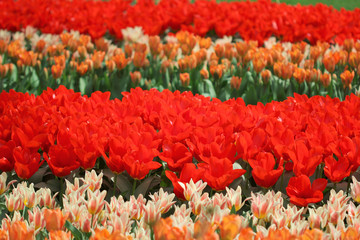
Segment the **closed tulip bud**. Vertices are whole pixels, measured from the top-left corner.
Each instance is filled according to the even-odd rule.
[[[76,70],[81,76],[85,75],[89,68],[89,66],[84,62],[80,62],[82,63],[78,65]]]
[[[293,76],[299,84],[302,84],[305,80],[306,74],[306,70],[302,68],[296,68],[293,74]]]
[[[351,52],[349,55],[349,60],[348,58],[349,65],[355,69],[360,63],[360,52]]]
[[[132,57],[133,49],[132,45],[130,44],[125,44],[124,48],[125,54],[127,58],[131,58]]]
[[[92,60],[91,59],[87,59],[83,62],[88,66],[88,70],[91,71],[93,68],[94,64]]]
[[[85,46],[79,46],[77,49],[78,52],[80,56],[80,58],[84,59],[85,57],[86,59],[87,54],[87,50]]]
[[[99,38],[95,40],[95,44],[96,48],[98,51],[102,51],[106,53],[108,51],[109,47],[109,43],[103,38]]]
[[[314,60],[312,59],[309,59],[305,60],[304,64],[304,68],[305,70],[308,69],[313,69],[314,67]]]
[[[162,50],[162,46],[160,37],[158,36],[150,36],[149,39],[149,45],[150,51],[154,58],[160,54]]]
[[[7,43],[2,39],[0,39],[0,54],[2,54],[6,51],[7,45]]]
[[[237,42],[235,45],[235,47],[238,53],[241,57],[244,57],[249,49],[250,49],[250,45],[246,42]]]
[[[295,50],[290,52],[291,60],[291,62],[297,65],[302,61],[304,55],[302,53],[299,49],[295,49]]]
[[[59,65],[53,65],[51,68],[51,72],[54,79],[56,79],[60,78],[63,72],[63,68]]]
[[[46,42],[42,39],[40,39],[36,44],[35,48],[35,52],[42,53],[44,51],[46,44]]]
[[[134,71],[136,72],[130,72],[130,76],[132,83],[136,86],[138,86],[140,82],[141,78],[141,73],[138,71]]]
[[[355,202],[360,203],[360,182],[356,180],[356,179],[353,175],[352,177],[352,181],[353,181],[350,185],[351,192],[351,196]]]
[[[142,68],[145,64],[146,54],[145,52],[135,52],[133,58],[133,65],[138,68]]]
[[[200,72],[201,78],[204,79],[209,79],[209,71],[208,73],[207,69],[201,69]]]
[[[349,87],[347,88],[351,89],[351,84],[353,80],[354,76],[354,71],[350,72],[349,70],[345,70],[344,72],[340,74],[341,82],[342,80],[343,86],[344,88]]]
[[[261,73],[261,78],[264,84],[268,84],[270,80],[271,76],[272,75],[270,70],[265,69],[265,71],[264,69]]]
[[[328,72],[333,73],[335,69],[336,64],[339,62],[339,57],[338,53],[332,54],[330,51],[330,53],[324,56],[323,59],[323,63],[325,67],[325,68]]]
[[[234,89],[239,90],[241,85],[242,79],[242,78],[235,76],[233,76],[230,81],[231,88]]]
[[[190,77],[189,73],[180,73],[180,80],[183,87],[185,87],[189,86],[190,82]]]
[[[200,38],[200,40],[198,41],[200,48],[204,48],[207,49],[211,46],[212,42],[210,37],[206,38]]]
[[[324,87],[328,87],[330,85],[331,81],[331,75],[327,73],[323,73],[325,74],[321,74],[320,79],[320,80]]]
[[[255,71],[255,72],[259,74],[265,67],[267,63],[266,64],[266,60],[262,57],[264,56],[261,56],[254,58],[252,62],[253,63],[253,67]]]
[[[94,69],[98,69],[102,67],[102,63],[104,59],[105,55],[105,52],[101,51],[95,51],[92,56],[91,58],[93,62],[93,67]]]
[[[116,63],[112,60],[109,60],[105,62],[105,64],[107,68],[110,73],[114,71],[116,67]]]
[[[9,70],[9,66],[7,64],[1,65],[0,63],[0,78],[6,78],[4,77],[8,74]]]
[[[349,53],[351,52],[354,46],[354,40],[352,39],[345,39],[343,43],[343,46],[344,50],[348,52]]]
[[[222,77],[223,71],[224,66],[220,65],[213,65],[215,66],[210,66],[210,72],[212,76],[216,79],[220,79]]]

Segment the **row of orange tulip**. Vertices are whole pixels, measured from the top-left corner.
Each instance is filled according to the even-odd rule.
[[[14,34],[4,31],[0,32],[0,76],[2,88],[7,90],[12,89],[39,94],[48,87],[56,88],[60,84],[87,94],[97,90],[111,90],[114,97],[121,97],[120,93],[134,87],[180,90],[190,90],[194,93],[198,93],[225,100],[231,97],[242,97],[249,103],[251,98],[263,101],[282,100],[294,92],[312,95],[328,95],[342,99],[351,92],[357,92],[360,85],[358,78],[360,69],[360,41],[345,40],[343,46],[332,46],[325,42],[312,46],[305,43],[278,43],[270,39],[260,48],[255,41],[245,42],[241,41],[233,42],[231,38],[218,39],[214,42],[209,38],[202,38],[186,32],[179,32],[175,35],[169,35],[164,40],[157,36],[150,37],[143,34],[141,28],[123,30],[125,43],[118,46],[103,38],[92,41],[91,37],[74,32],[57,35],[38,34],[37,30],[29,27],[24,32]]]

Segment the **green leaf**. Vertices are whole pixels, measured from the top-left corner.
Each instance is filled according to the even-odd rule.
[[[82,240],[83,238],[82,232],[80,231],[76,228],[68,221],[65,222],[65,227],[71,232],[74,237],[75,240]]]
[[[82,94],[85,94],[86,84],[85,78],[81,77],[80,77],[79,81],[79,85],[80,91]]]
[[[249,85],[249,86],[245,94],[244,99],[245,103],[248,104],[253,104],[253,105],[257,104],[258,98],[256,90],[254,86],[255,85]]]
[[[204,80],[204,81],[207,87],[209,92],[208,95],[206,94],[203,95],[207,96],[205,95],[212,97],[210,98],[214,98],[216,97],[216,93],[213,85],[211,81],[207,79]]]

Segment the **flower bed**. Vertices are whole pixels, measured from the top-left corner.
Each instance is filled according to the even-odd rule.
[[[37,30],[29,27],[22,33],[12,34],[3,30],[0,39],[0,74],[1,88],[7,90],[13,89],[19,91],[39,94],[48,87],[55,88],[60,84],[89,95],[96,90],[111,91],[113,97],[121,98],[121,92],[139,86],[146,90],[151,88],[187,91],[226,100],[235,97],[242,97],[247,104],[255,104],[259,101],[266,103],[272,100],[285,100],[287,96],[293,96],[294,92],[310,96],[319,95],[336,97],[342,100],[351,93],[359,94],[360,83],[359,79],[360,63],[360,41],[346,40],[343,46],[320,43],[312,47],[304,42],[291,44],[277,42],[272,39],[266,41],[264,47],[258,47],[255,41],[245,42],[241,41],[231,42],[231,38],[219,39],[213,42],[210,38],[202,38],[186,32],[178,32],[175,36],[170,35],[162,39],[157,36],[150,37],[144,34],[140,28],[122,30],[126,42],[119,46],[103,38],[94,41],[88,36],[74,32],[57,35],[38,34]]]
[[[339,11],[325,5],[319,4],[315,6],[295,6],[274,3],[269,0],[265,0],[254,2],[244,2],[218,3],[207,1],[197,1],[193,4],[186,0],[175,0],[161,1],[157,5],[151,0],[139,0],[134,6],[130,5],[131,1],[123,0],[99,1],[85,1],[81,0],[67,1],[45,1],[39,0],[29,1],[23,0],[19,1],[3,0],[0,4],[0,8],[7,10],[0,13],[0,28],[15,31],[30,25],[40,29],[43,33],[55,33],[59,34],[64,30],[74,29],[90,35],[95,38],[102,37],[107,31],[122,40],[121,30],[127,27],[141,26],[148,35],[159,35],[167,29],[176,30],[183,29],[203,36],[213,30],[220,37],[238,34],[245,40],[256,40],[261,43],[273,35],[282,40],[293,42],[308,39],[313,45],[316,41],[337,42],[342,43],[344,39],[349,38],[359,39],[360,9],[349,11],[344,10]]]
[[[359,98],[353,95],[344,101],[317,96],[310,98],[298,95],[285,101],[245,106],[242,99],[223,102],[187,92],[181,94],[177,92],[134,89],[129,93],[124,93],[123,101],[109,99],[110,93],[94,92],[90,97],[84,96],[60,86],[56,91],[49,89],[38,97],[13,91],[0,93],[1,158],[0,167],[1,171],[15,171],[20,179],[28,179],[40,170],[40,180],[48,167],[56,177],[65,177],[78,168],[91,169],[99,166],[98,158],[102,157],[110,170],[116,175],[124,173],[131,177],[127,184],[131,192],[131,183],[139,184],[139,180],[152,176],[158,178],[158,184],[171,180],[176,196],[184,198],[178,181],[185,182],[203,180],[214,190],[221,191],[243,175],[245,176],[244,186],[283,189],[291,176],[289,185],[294,186],[294,192],[313,191],[307,198],[317,195],[317,202],[323,199],[316,192],[317,188],[311,188],[309,177],[315,178],[322,191],[326,186],[329,179],[334,185],[350,178],[354,174],[360,163],[358,146],[359,142]],[[303,182],[301,190],[295,190],[299,182]],[[295,204],[306,206],[308,203],[294,201]],[[288,178],[283,182],[285,173]],[[40,168],[45,160],[47,164]]]
[[[85,177],[81,179],[76,178],[73,184],[67,181],[65,193],[62,197],[61,209],[49,189],[44,188],[34,191],[34,184],[20,183],[8,193],[6,186],[6,173],[1,174],[0,179],[1,192],[0,198],[5,200],[5,208],[1,206],[0,211],[7,211],[9,215],[2,222],[0,233],[1,239],[43,239],[47,237],[54,239],[156,239],[269,239],[358,239],[360,235],[358,227],[360,223],[360,206],[356,206],[352,200],[343,191],[337,192],[331,190],[329,199],[325,205],[321,207],[300,208],[284,203],[281,192],[277,193],[270,191],[265,194],[257,193],[244,201],[241,188],[232,189],[227,187],[225,193],[216,193],[210,197],[208,192],[202,193],[206,185],[201,181],[182,184],[184,193],[189,201],[182,204],[176,203],[175,194],[166,192],[162,189],[146,198],[141,194],[137,197],[132,196],[127,200],[122,197],[111,197],[109,201],[105,200],[107,192],[101,190],[103,179],[103,174],[96,175],[95,171],[85,172]],[[351,197],[359,202],[359,193],[360,183],[355,180],[351,188]]]

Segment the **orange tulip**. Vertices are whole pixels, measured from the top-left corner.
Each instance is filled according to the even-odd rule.
[[[235,215],[231,214],[233,215],[228,215],[224,217],[223,218],[219,226],[220,231],[220,235],[221,239],[227,240],[231,240],[235,238],[236,235],[240,232],[241,228],[241,219],[239,215]]]
[[[239,90],[241,85],[242,80],[243,79],[236,76],[233,76],[230,81],[231,88],[234,89]]]
[[[355,74],[354,71],[350,72],[349,70],[345,70],[344,72],[340,74],[340,77],[342,81],[343,85],[344,88],[349,87],[347,88],[351,89],[351,84],[353,80]]]
[[[180,73],[180,80],[183,87],[185,87],[189,86],[190,82],[190,77],[189,73]]]
[[[44,217],[46,224],[46,228],[49,232],[52,231],[62,230],[66,221],[68,217],[69,213],[66,213],[64,216],[60,209],[45,209],[44,212]]]
[[[25,240],[33,240],[34,238],[34,231],[33,229],[31,230],[28,229],[26,223],[23,221],[17,221],[13,223],[11,223],[7,222],[8,228],[8,230],[9,240],[20,240],[18,239]]]
[[[56,230],[58,231],[50,231],[50,239],[53,240],[66,240],[71,239],[71,232],[65,232],[61,230]]]
[[[140,82],[141,78],[142,77],[140,72],[138,71],[134,71],[136,72],[130,72],[130,76],[131,80],[136,87]]]

